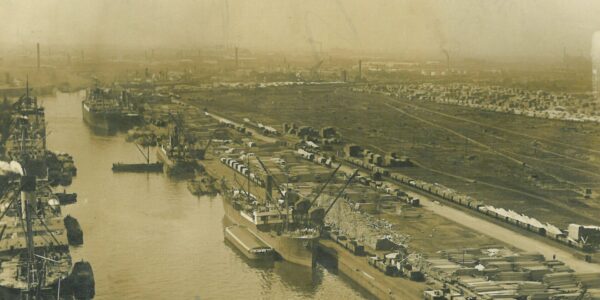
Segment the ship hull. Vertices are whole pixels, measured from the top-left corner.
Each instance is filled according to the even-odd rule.
[[[13,289],[5,287],[0,286],[0,299],[5,300],[19,300],[26,299],[23,293],[25,291],[22,291],[18,289]],[[56,287],[51,289],[44,290],[41,294],[42,295],[42,299],[46,299],[51,300],[55,299],[58,294]]]
[[[178,161],[170,159],[162,148],[163,147],[158,147],[157,152],[157,157],[158,161],[162,163],[163,171],[165,174],[174,176],[181,175],[193,175],[196,168],[195,164],[193,162],[185,161]]]
[[[95,130],[103,132],[111,133],[116,132],[121,130],[125,130],[129,129],[134,126],[140,124],[141,119],[138,115],[130,116],[126,116],[119,113],[106,113],[90,111],[86,106],[85,103],[82,103],[82,113],[84,122],[90,127]]]
[[[275,250],[275,251],[282,259],[295,264],[307,267],[313,267],[316,258],[315,254],[316,244],[319,238],[305,238],[293,237],[285,235],[278,235],[273,232],[267,232],[259,230],[254,224],[240,214],[241,213],[231,205],[231,201],[224,195],[223,202],[225,216],[231,223],[244,226],[251,232],[257,236],[268,246]]]

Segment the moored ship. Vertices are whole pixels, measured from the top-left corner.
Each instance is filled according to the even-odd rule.
[[[195,152],[193,143],[187,142],[183,132],[183,122],[178,118],[173,118],[173,120],[169,126],[169,133],[166,141],[161,141],[159,143],[156,155],[159,162],[163,163],[163,169],[166,174],[173,175],[193,175],[194,171],[198,169],[197,156]]]
[[[6,155],[8,159],[20,162],[23,167],[27,169],[30,175],[41,177],[47,176],[47,169],[46,158],[49,153],[46,148],[46,131],[45,112],[43,107],[38,104],[37,97],[30,95],[28,81],[25,94],[20,97],[13,105],[14,112],[9,132],[9,137],[6,141]]]
[[[2,188],[0,194],[0,299],[12,300],[31,299],[72,299],[75,292],[87,296],[74,299],[93,299],[93,292],[78,284],[87,280],[86,287],[93,286],[93,282],[78,275],[77,284],[73,284],[72,264],[69,248],[69,229],[64,224],[59,200],[51,188],[49,169],[59,169],[65,172],[69,181],[75,170],[72,158],[65,154],[55,155],[46,148],[46,131],[43,106],[38,105],[36,97],[30,97],[28,87],[27,92],[13,105],[14,111],[9,130],[9,136],[6,142],[6,157],[13,161],[3,164]]]
[[[266,177],[265,199],[260,199],[251,193],[244,190],[227,187],[223,181],[221,186],[225,216],[227,220],[236,225],[242,226],[258,238],[267,246],[271,248],[284,260],[303,266],[310,267],[314,266],[316,244],[320,235],[318,225],[312,222],[312,218],[308,217],[308,209],[302,209],[306,200],[301,198],[291,190],[284,191],[278,190],[283,199],[275,199],[271,194],[272,176]]]
[[[246,227],[248,231],[256,235],[269,247],[275,250],[275,252],[285,260],[302,266],[313,267],[316,243],[319,237],[318,230],[297,228],[296,230],[282,229],[283,220],[275,209],[262,211],[258,210],[250,210],[239,197],[232,195],[236,192],[232,190],[232,194],[223,195],[223,203],[226,217],[233,223]]]
[[[103,132],[112,133],[121,130],[125,130],[135,125],[140,123],[142,119],[140,114],[136,112],[133,106],[130,102],[126,90],[119,95],[115,93],[110,89],[104,89],[96,87],[87,91],[86,95],[86,99],[82,101],[82,113],[85,123],[92,128]]]
[[[72,263],[68,244],[67,231],[62,221],[60,205],[45,181],[37,181],[34,176],[21,176],[19,181],[14,181],[11,186],[3,196],[4,203],[1,216],[3,225],[0,234],[0,258],[2,262],[0,266],[0,299],[72,299],[74,291],[82,290],[80,286],[70,284]],[[90,298],[79,298],[75,299],[92,299]]]

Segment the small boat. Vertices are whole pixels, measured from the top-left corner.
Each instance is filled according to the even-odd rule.
[[[68,241],[70,245],[82,245],[83,243],[83,232],[79,223],[77,219],[69,215],[67,215],[64,219],[64,224],[67,230],[67,235]]]
[[[65,191],[61,192],[55,193],[59,201],[60,205],[64,205],[76,203],[77,201],[77,193],[68,193]]]

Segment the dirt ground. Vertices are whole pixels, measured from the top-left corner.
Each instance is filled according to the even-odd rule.
[[[249,91],[191,95],[192,103],[239,121],[246,117],[279,128],[285,122],[316,127],[335,126],[342,134],[344,139],[367,147],[377,152],[393,151],[411,158],[418,166],[396,170],[411,176],[450,187],[490,204],[515,210],[562,227],[572,222],[600,225],[597,216],[600,211],[600,204],[596,195],[600,174],[600,149],[596,150],[596,145],[600,145],[600,126],[596,124],[543,120],[501,113],[483,112],[469,108],[425,102],[413,102],[377,95],[351,92],[343,88],[321,87],[287,87]],[[586,187],[593,190],[591,199],[583,198]]]
[[[436,256],[438,251],[446,249],[459,249],[467,247],[477,248],[480,247],[508,247],[507,245],[486,235],[482,235],[445,218],[441,218],[429,210],[404,205],[396,212],[383,212],[379,216],[392,224],[398,231],[410,236],[410,248],[426,255]]]

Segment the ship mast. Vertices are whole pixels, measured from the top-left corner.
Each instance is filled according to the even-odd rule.
[[[21,198],[22,212],[26,227],[27,255],[27,283],[26,298],[29,299],[31,295],[30,293],[35,287],[36,275],[34,251],[34,241],[31,215],[33,208],[32,206],[35,202],[35,197],[36,181],[35,176],[25,176],[21,178],[22,187]]]
[[[247,151],[246,156],[246,162],[248,166],[248,175],[246,176],[247,178],[247,192],[248,202],[250,202],[250,175],[249,177],[250,171],[250,169],[249,156]]]
[[[27,176],[25,168],[23,176],[21,178],[21,224],[25,223],[24,229],[26,238],[27,250],[27,264],[26,268],[27,274],[26,278],[27,282],[26,299],[30,299],[32,289],[34,286],[36,269],[35,268],[34,247],[33,232],[31,216],[31,206],[35,201],[36,180],[35,176]],[[27,133],[27,126],[21,126],[21,140],[20,149],[22,162],[26,165],[29,158],[25,150],[25,140]],[[27,92],[28,90],[28,83],[27,85]],[[28,98],[28,91],[27,93],[26,92]]]

